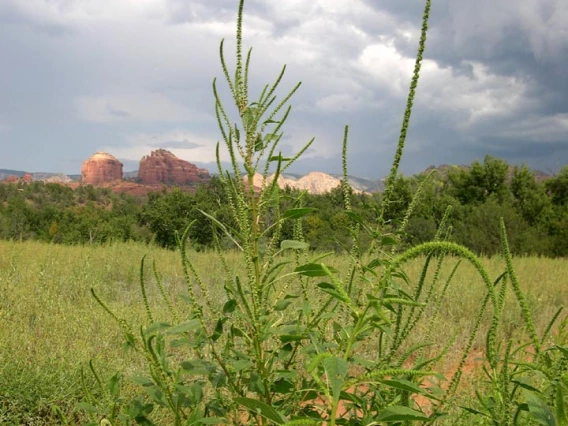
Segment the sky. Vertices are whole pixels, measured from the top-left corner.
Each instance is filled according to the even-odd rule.
[[[0,168],[37,172],[80,173],[82,162],[98,151],[107,151],[124,163],[124,171],[136,170],[142,156],[163,147],[183,159],[215,171],[215,146],[221,137],[215,116],[212,81],[216,77],[226,108],[232,107],[219,59],[219,43],[224,37],[227,62],[233,68],[236,11],[239,0],[0,0]],[[472,163],[488,154],[553,174],[568,163],[568,0],[434,0],[423,66],[401,168],[405,174],[418,173],[431,165]],[[395,150],[418,45],[424,0],[246,0],[243,32],[245,49],[252,46],[250,99],[257,99],[263,86],[274,81],[284,64],[288,65],[278,93],[280,100],[299,80],[303,83],[291,101],[292,111],[283,131],[282,150],[285,155],[293,154],[314,136],[316,141],[290,171],[303,174],[313,170],[340,174],[343,127],[349,125],[348,170],[351,175],[376,179],[388,174]]]

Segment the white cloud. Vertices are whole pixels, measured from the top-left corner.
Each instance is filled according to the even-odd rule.
[[[419,94],[417,100],[422,107],[436,111],[458,113],[464,120],[456,124],[456,127],[468,127],[488,117],[508,116],[527,106],[529,102],[526,95],[528,83],[519,77],[498,75],[491,72],[488,67],[479,62],[465,61],[460,65],[470,68],[470,73],[459,72],[451,67],[441,67],[435,60],[423,59],[418,90]],[[372,84],[394,97],[406,97],[416,60],[405,56],[398,51],[391,40],[367,46],[354,64],[355,68],[371,77]]]
[[[367,74],[374,79],[374,83],[379,85],[390,92],[394,95],[402,95],[407,89],[414,65],[414,60],[410,58],[405,57],[394,48],[393,40],[385,40],[385,41],[367,46],[353,65],[357,69]]]
[[[460,113],[465,119],[461,122],[455,123],[457,128],[466,128],[488,119],[511,116],[527,106],[531,102],[526,95],[528,82],[514,76],[504,76],[491,73],[487,66],[476,62],[468,62],[463,65],[470,65],[471,74],[453,72],[452,68],[442,68],[432,61],[425,61],[420,83],[421,87],[419,99],[420,104],[430,109],[446,112]]]

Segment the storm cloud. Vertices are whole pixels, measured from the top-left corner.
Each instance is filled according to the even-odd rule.
[[[113,2],[98,0],[3,0],[0,4],[0,142],[0,167],[19,170],[77,173],[82,161],[98,150],[106,150],[133,167],[154,148],[166,148],[186,160],[214,169],[215,144],[220,138],[215,119],[211,83],[215,76],[229,105],[218,56],[219,41],[224,37],[228,64],[232,64],[237,0],[124,0]],[[405,173],[416,173],[435,163],[467,164],[488,154],[553,173],[568,162],[568,27],[568,2],[561,0],[478,0],[440,0],[433,2],[426,52],[402,166]],[[295,152],[314,136],[317,141],[292,171],[341,171],[340,153],[344,125],[350,125],[349,152],[350,174],[377,179],[387,173],[397,141],[420,32],[424,0],[286,0],[247,0],[245,6],[244,44],[253,48],[251,75],[251,98],[258,96],[263,85],[274,80],[283,64],[288,64],[280,95],[302,80],[302,86],[292,100],[293,110],[285,131],[285,151]]]

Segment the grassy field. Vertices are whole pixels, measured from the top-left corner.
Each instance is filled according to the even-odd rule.
[[[155,282],[151,275],[151,263],[155,261],[171,300],[183,312],[185,302],[178,295],[187,293],[178,253],[139,244],[114,244],[106,246],[80,247],[1,241],[0,247],[0,425],[83,424],[85,420],[76,405],[83,395],[79,372],[91,360],[104,372],[122,371],[128,376],[142,368],[137,357],[122,349],[123,337],[117,324],[96,302],[89,292],[92,287],[117,315],[135,324],[144,322],[144,306],[140,298],[139,273],[141,257],[147,255],[148,284]],[[557,309],[568,301],[568,261],[564,259],[515,258],[515,267],[529,302],[538,329],[542,330]],[[447,299],[435,324],[437,344],[441,348],[455,329],[458,334],[452,353],[456,354],[453,360],[451,356],[438,369],[447,371],[458,358],[459,349],[464,344],[484,294],[484,286],[470,266],[462,265],[448,292]],[[221,272],[212,253],[194,253],[195,263],[207,279],[214,300],[224,304]],[[523,335],[521,314],[512,294],[506,302],[501,338]],[[157,295],[156,286],[148,285],[150,302],[158,319],[167,319],[166,308]],[[484,264],[493,279],[505,269],[501,258],[484,259]],[[489,324],[484,324],[473,349],[474,354],[483,354],[484,332]],[[346,269],[347,257],[328,257],[327,262],[339,269]],[[414,262],[405,269],[410,278],[416,278],[420,272],[420,262]],[[420,323],[414,332],[416,341],[427,331]],[[455,262],[450,260],[441,275],[447,275]],[[238,273],[239,264],[236,257],[230,262]],[[319,295],[314,288],[314,298]]]

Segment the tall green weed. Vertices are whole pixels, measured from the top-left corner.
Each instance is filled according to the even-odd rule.
[[[490,419],[495,424],[519,424],[523,421],[557,425],[565,421],[565,342],[547,347],[545,336],[538,337],[526,298],[520,290],[510,256],[503,225],[502,236],[505,263],[502,275],[492,278],[474,253],[450,241],[451,228],[446,225],[449,209],[433,241],[401,251],[401,239],[415,207],[420,203],[421,186],[403,217],[392,218],[393,193],[404,148],[426,41],[431,0],[425,2],[422,31],[399,141],[382,200],[382,208],[372,224],[351,211],[347,169],[348,127],[343,137],[344,205],[352,238],[347,269],[337,270],[326,261],[327,254],[313,255],[303,237],[302,220],[314,211],[304,203],[302,193],[289,201],[290,208],[280,212],[282,194],[277,185],[278,177],[308,149],[313,139],[292,157],[284,157],[278,148],[291,107],[288,103],[301,84],[294,85],[279,101],[277,96],[286,68],[253,100],[248,88],[252,51],[243,52],[242,27],[244,1],[240,0],[237,21],[236,71],[228,70],[222,42],[220,51],[223,73],[232,97],[233,113],[222,100],[214,80],[215,111],[222,138],[217,147],[217,164],[232,220],[220,221],[214,211],[202,212],[213,224],[218,267],[225,276],[211,287],[196,264],[188,243],[189,228],[177,238],[186,286],[184,308],[170,303],[170,295],[164,290],[158,264],[151,267],[160,297],[170,313],[167,321],[156,317],[149,300],[147,285],[148,266],[143,259],[140,270],[140,291],[146,319],[135,326],[117,315],[94,290],[93,297],[117,323],[125,335],[125,346],[144,360],[148,373],[127,379],[141,390],[133,400],[121,397],[122,374],[102,374],[93,363],[84,369],[84,377],[94,377],[96,392],[85,385],[85,399],[80,406],[91,415],[92,424],[195,425],[203,424],[360,425],[431,423],[442,421],[453,405],[467,359],[486,316],[491,324],[486,336],[486,369],[490,382],[488,394],[478,393],[479,408],[469,407],[463,412]],[[446,294],[462,261],[472,264],[485,291],[456,369],[446,379],[434,370],[451,351],[456,337],[434,327],[435,319],[444,306]],[[512,340],[504,345],[497,341],[507,289],[514,290],[530,340],[516,348]],[[419,279],[412,282],[405,272],[405,264],[422,256],[426,258]],[[239,252],[243,273],[235,268],[222,248],[228,239]],[[287,221],[293,223],[293,239],[282,240],[282,228]],[[220,160],[221,148],[229,153],[231,168],[225,171]],[[445,261],[455,265],[450,276],[443,280],[440,274]],[[363,235],[373,241],[364,251],[359,243]],[[441,333],[448,337],[444,346],[433,347]],[[427,311],[430,324],[423,325]],[[528,359],[522,351],[530,346]],[[538,383],[536,374],[547,379]]]

